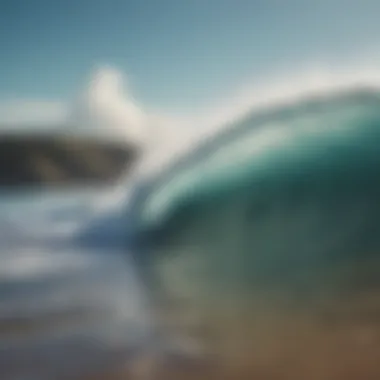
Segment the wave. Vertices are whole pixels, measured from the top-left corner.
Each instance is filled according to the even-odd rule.
[[[249,175],[250,180],[258,182],[287,180],[291,177],[309,178],[311,173],[317,173],[327,178],[345,171],[346,182],[351,178],[353,169],[364,177],[365,172],[364,168],[375,170],[379,162],[379,156],[376,152],[380,137],[380,91],[368,88],[353,89],[353,90],[322,94],[312,97],[306,97],[291,104],[281,105],[274,105],[255,111],[239,122],[233,123],[220,132],[208,138],[154,178],[149,184],[151,190],[143,208],[153,219],[154,208],[163,212],[177,203],[186,203],[200,191],[205,191],[213,182],[223,189],[222,183],[237,186],[239,182],[238,177],[244,182]]]
[[[380,175],[380,92],[366,89],[356,89],[346,92],[322,94],[316,98],[305,98],[292,104],[261,109],[204,142],[146,185],[144,196],[137,194],[136,218],[143,231],[140,250],[143,254],[146,278],[150,281],[152,294],[163,309],[168,305],[176,326],[185,326],[180,311],[200,315],[200,324],[226,342],[233,338],[234,327],[238,326],[244,341],[256,341],[249,334],[262,328],[256,317],[263,310],[281,319],[287,311],[305,318],[299,310],[306,310],[320,322],[326,314],[332,320],[350,320],[353,326],[357,323],[369,323],[370,318],[378,319],[380,282],[378,276],[380,261]],[[217,331],[218,315],[229,315],[230,311],[235,313],[237,320],[223,319]],[[372,295],[376,300],[367,307],[356,300],[364,301]],[[344,309],[345,302],[352,306],[351,310]],[[187,334],[186,326],[180,333]],[[207,337],[199,340],[207,343]]]
[[[273,107],[253,114],[202,144],[148,184],[147,195],[138,200],[137,220],[144,233],[143,249],[158,251],[144,265],[156,268],[156,264],[171,256],[177,278],[185,279],[190,273],[183,273],[179,263],[184,262],[184,268],[191,255],[208,274],[207,281],[219,276],[228,272],[239,284],[242,280],[270,284],[305,284],[310,283],[313,276],[319,285],[330,282],[335,286],[341,279],[337,272],[350,272],[353,278],[344,285],[354,287],[380,285],[369,268],[378,268],[380,244],[380,175],[380,91],[356,89],[347,92],[304,99],[291,105]],[[174,275],[166,274],[171,287],[178,287]]]

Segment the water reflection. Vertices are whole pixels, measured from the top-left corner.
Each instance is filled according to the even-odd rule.
[[[0,359],[1,379],[17,379],[20,374],[49,379],[66,374],[68,378],[82,372],[98,372],[126,361],[131,351],[138,351],[149,337],[149,316],[145,309],[144,299],[140,285],[133,268],[132,257],[125,251],[107,250],[89,251],[66,247],[55,247],[51,243],[30,248],[10,247],[0,256]]]

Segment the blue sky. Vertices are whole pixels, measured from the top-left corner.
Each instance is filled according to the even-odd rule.
[[[123,138],[136,139],[151,148],[161,150],[152,159],[153,166],[158,164],[163,156],[171,157],[204,132],[222,127],[251,109],[253,105],[280,94],[286,98],[299,90],[351,82],[359,78],[380,85],[379,24],[380,2],[372,0],[116,0],[0,0],[0,127],[67,125],[67,119],[79,129],[93,130],[114,134],[120,132]]]
[[[100,65],[112,65],[127,74],[135,95],[142,103],[159,107],[177,109],[196,107],[215,98],[250,78],[260,77],[281,69],[322,57],[331,61],[345,61],[365,52],[376,51],[378,45],[380,4],[376,1],[312,0],[266,0],[89,0],[2,0],[0,4],[0,45],[2,50],[0,64],[0,99],[18,98],[65,99],[71,98],[87,80],[92,70]]]

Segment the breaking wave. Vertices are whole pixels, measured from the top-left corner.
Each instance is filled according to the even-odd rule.
[[[352,272],[353,263],[367,267],[370,261],[377,268],[380,243],[380,175],[380,93],[374,90],[357,89],[350,91],[304,99],[291,105],[270,108],[256,112],[205,142],[156,178],[150,185],[150,190],[137,208],[139,220],[144,229],[151,232],[149,245],[160,252],[154,259],[159,261],[170,252],[186,261],[190,255],[195,255],[204,263],[198,265],[211,269],[215,275],[240,269],[232,276],[238,281],[250,281],[284,285],[284,281],[294,282],[296,277],[308,282],[314,271],[320,284],[327,267],[340,268],[347,264]],[[208,272],[210,282],[213,276]]]

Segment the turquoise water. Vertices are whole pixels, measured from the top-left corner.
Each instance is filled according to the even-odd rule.
[[[214,331],[214,336],[228,344],[218,346],[219,353],[231,346],[234,334],[239,332],[238,352],[250,354],[249,348],[257,352],[271,339],[279,339],[272,331],[292,331],[286,341],[301,342],[296,322],[303,326],[307,323],[310,337],[298,354],[319,346],[320,363],[328,363],[328,357],[322,358],[333,339],[338,346],[360,326],[369,327],[370,335],[378,332],[380,317],[380,264],[380,95],[375,92],[355,91],[335,96],[327,96],[309,101],[305,99],[292,106],[270,109],[251,116],[206,144],[160,177],[141,206],[140,220],[148,266],[154,279],[153,294],[174,320],[172,327],[184,324],[183,319],[192,313],[198,315],[198,324]],[[337,325],[350,326],[340,335],[333,335],[322,315],[337,315]],[[288,351],[284,342],[282,353],[273,354],[273,363]],[[326,375],[315,379],[337,378]],[[271,319],[269,326],[261,323]],[[380,375],[380,367],[375,372]]]
[[[375,255],[380,241],[380,227],[378,221],[380,205],[380,149],[380,98],[377,93],[365,93],[359,92],[303,103],[284,110],[280,114],[275,110],[261,123],[253,116],[224,135],[209,143],[207,154],[197,155],[197,151],[188,160],[189,164],[185,165],[156,187],[144,204],[142,210],[143,226],[148,229],[162,231],[158,235],[162,241],[175,241],[180,245],[191,244],[201,247],[224,242],[225,247],[207,250],[208,254],[218,251],[213,266],[218,267],[218,257],[223,257],[223,252],[228,244],[235,244],[234,261],[245,260],[248,273],[255,273],[254,278],[262,277],[264,272],[279,267],[283,271],[309,264],[318,265],[336,260],[342,255],[347,259],[362,259],[366,255]],[[280,274],[275,271],[273,275],[277,278]],[[179,244],[182,234],[185,240]]]
[[[296,181],[308,182],[317,192],[320,180],[330,182],[331,177],[339,176],[339,181],[349,182],[353,175],[366,176],[365,171],[373,182],[370,172],[376,170],[380,159],[377,153],[377,145],[380,138],[380,113],[378,108],[380,103],[380,94],[373,92],[365,92],[359,91],[338,96],[322,98],[312,101],[304,101],[292,106],[270,109],[254,115],[239,123],[197,149],[189,156],[184,158],[181,163],[163,175],[147,200],[142,210],[143,224],[153,224],[156,219],[160,224],[171,210],[183,207],[193,201],[197,202],[209,193],[211,197],[250,184],[253,192],[260,193],[267,186],[275,186]]]

